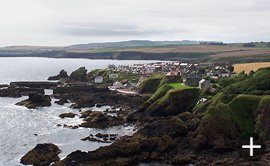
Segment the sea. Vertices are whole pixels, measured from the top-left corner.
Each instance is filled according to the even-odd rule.
[[[15,103],[27,98],[27,96],[19,98],[0,98],[0,166],[21,166],[20,162],[20,158],[37,145],[41,143],[55,143],[60,149],[62,151],[59,156],[62,159],[70,153],[77,150],[86,151],[94,150],[102,146],[108,146],[108,143],[100,143],[85,141],[81,141],[81,139],[90,135],[91,134],[95,135],[97,133],[113,133],[121,135],[132,135],[134,132],[134,126],[121,126],[110,128],[104,130],[85,128],[72,129],[56,126],[59,124],[63,126],[64,124],[71,125],[76,125],[81,123],[82,121],[79,117],[62,119],[58,117],[61,113],[68,112],[79,113],[79,110],[69,108],[71,104],[66,104],[62,106],[55,104],[53,99],[52,106],[36,109],[28,109],[24,107],[15,105]],[[156,62],[154,61],[118,60],[100,60],[78,59],[30,58],[17,58],[0,58],[0,84],[8,84],[13,81],[46,81],[49,76],[56,75],[58,74],[60,70],[65,69],[69,74],[80,67],[84,66],[89,70],[106,68],[109,64],[120,65],[126,65],[147,63]],[[100,108],[85,108],[85,110],[90,109],[99,111],[103,111],[110,106],[105,106]],[[46,90],[46,94],[51,94],[52,90]]]

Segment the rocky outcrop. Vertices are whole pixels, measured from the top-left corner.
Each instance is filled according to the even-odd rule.
[[[95,136],[91,134],[89,136],[82,139],[81,140],[85,141],[89,141],[103,143],[111,143],[117,139],[118,135],[116,134],[105,134],[99,133],[95,135]]]
[[[30,94],[28,99],[26,100],[24,100],[20,102],[16,103],[16,105],[24,106],[28,108],[32,108],[43,107],[51,106],[51,100],[50,96],[37,93],[33,94]]]
[[[60,166],[61,164],[68,165],[72,163],[76,165],[100,165],[102,162],[102,165],[133,165],[139,162],[145,161],[158,160],[164,161],[177,155],[177,151],[174,151],[179,144],[174,139],[179,137],[180,138],[187,134],[187,128],[182,121],[176,118],[170,118],[172,119],[161,120],[151,123],[147,125],[142,129],[138,131],[132,136],[127,136],[123,137],[116,141],[111,145],[106,147],[102,147],[92,152],[87,152],[89,153],[78,151],[74,152],[69,155],[62,161],[55,164],[55,166]],[[186,142],[182,142],[181,145]]]
[[[84,118],[84,122],[78,126],[82,127],[91,128],[95,128],[104,129],[110,127],[122,125],[126,122],[125,121],[123,117],[119,117],[108,115],[98,111],[88,111],[81,113],[81,118]]]
[[[55,76],[51,76],[47,79],[50,80],[55,80],[66,79],[70,76],[68,76],[67,71],[63,70],[61,70],[59,74]]]
[[[137,106],[144,102],[147,98],[143,96],[138,96],[121,94],[116,92],[108,91],[104,92],[98,92],[88,93],[84,92],[76,93],[75,92],[69,95],[69,99],[74,103],[72,106],[72,108],[78,108],[91,107],[95,106],[95,104],[99,103],[103,105],[105,104],[111,106],[116,106],[116,107],[120,106],[124,108],[126,107],[131,108],[137,108]]]
[[[51,163],[59,160],[58,154],[61,152],[57,146],[53,144],[38,144],[35,148],[30,151],[25,155],[22,157],[20,162],[25,165],[43,166],[49,166]]]
[[[84,81],[86,77],[87,73],[87,69],[84,67],[80,67],[80,68],[76,70],[71,73],[69,79],[72,81]]]
[[[199,90],[194,88],[189,88],[191,89],[176,89],[170,90],[162,97],[157,100],[147,108],[145,112],[150,115],[153,116],[168,116],[177,115],[183,112],[191,112],[194,107],[197,103],[199,96]]]

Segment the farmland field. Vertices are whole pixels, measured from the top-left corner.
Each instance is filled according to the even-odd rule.
[[[258,49],[254,50],[246,50],[230,51],[224,52],[212,55],[211,56],[211,57],[216,58],[234,57],[242,57],[253,56],[270,55],[270,50],[268,49]]]
[[[175,46],[155,48],[137,48],[123,49],[120,51],[130,51],[145,52],[164,53],[172,52],[177,53],[198,52],[196,53],[215,53],[231,51],[250,50],[255,48],[246,48],[236,45],[215,46],[213,45],[185,45],[183,46]]]
[[[252,70],[255,71],[259,69],[260,68],[270,67],[270,62],[263,62],[261,63],[249,63],[239,64],[235,64],[234,67],[235,69],[233,70],[237,73],[244,71],[244,72],[248,73]]]

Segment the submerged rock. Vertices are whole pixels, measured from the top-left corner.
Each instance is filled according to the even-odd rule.
[[[24,100],[20,102],[16,103],[16,105],[24,106],[28,108],[33,108],[42,107],[51,106],[51,99],[49,95],[45,95],[37,93],[35,94],[30,94],[28,99],[26,100]]]
[[[35,148],[30,151],[25,155],[22,157],[20,162],[25,165],[43,166],[48,166],[53,162],[60,160],[59,156],[58,155],[61,151],[56,145],[49,143],[47,144],[38,144]]]
[[[74,113],[70,112],[68,113],[63,113],[58,116],[61,118],[73,118],[77,115]]]

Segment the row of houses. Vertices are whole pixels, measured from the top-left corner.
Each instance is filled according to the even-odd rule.
[[[232,71],[228,70],[227,67],[229,65],[223,64],[210,64],[212,63],[207,64],[193,63],[189,63],[174,61],[176,62],[160,62],[145,64],[124,65],[117,66],[113,65],[109,65],[108,68],[117,73],[118,72],[126,72],[130,73],[146,75],[148,74],[152,74],[156,72],[168,72],[172,71],[179,72],[181,76],[191,75],[198,74],[202,74],[211,78],[216,79],[223,77],[230,77],[232,73]]]

